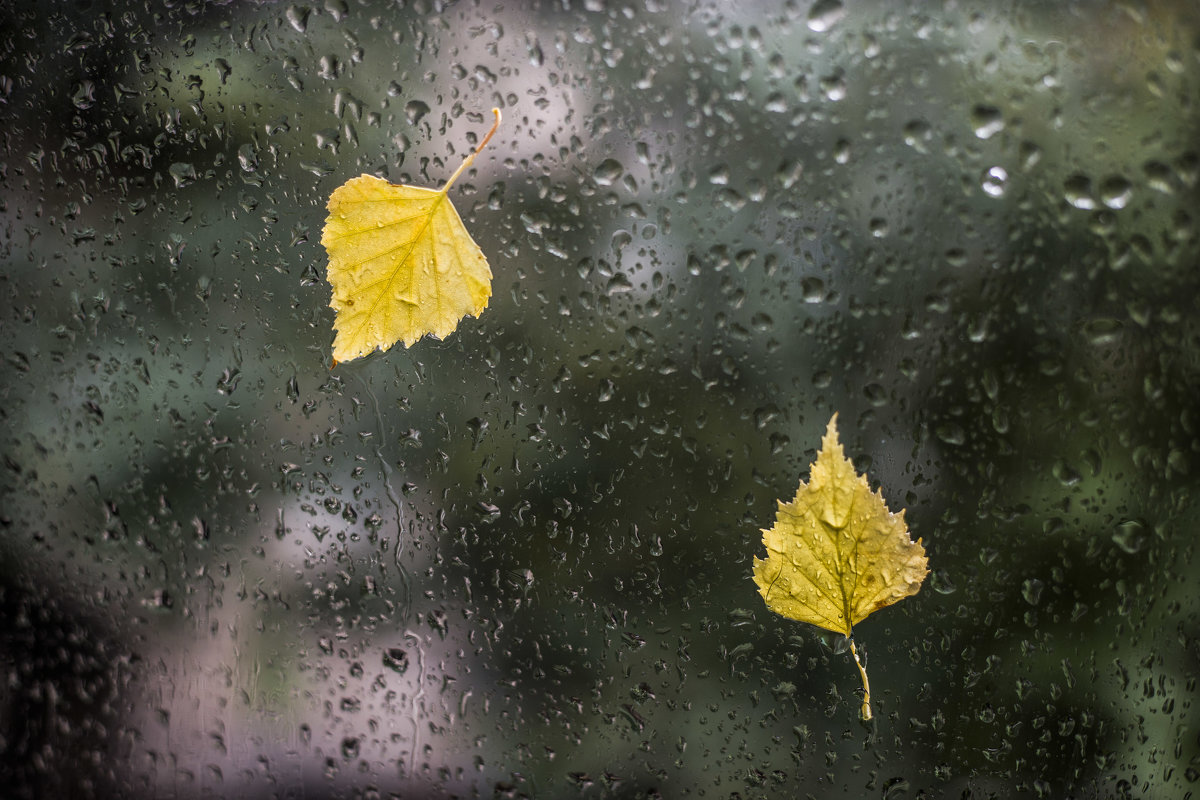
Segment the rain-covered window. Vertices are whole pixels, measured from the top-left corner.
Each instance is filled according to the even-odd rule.
[[[11,798],[408,797],[1183,797],[1200,790],[1196,681],[1200,670],[1200,451],[1200,14],[1193,2],[602,2],[79,2],[13,3],[0,27],[0,421],[0,779]],[[374,331],[429,317],[458,291],[476,303],[395,345],[335,357],[335,325]],[[870,609],[846,632],[782,614],[812,596]],[[844,484],[813,466],[835,413]],[[361,174],[357,218],[330,198]],[[906,596],[874,595],[863,588],[899,580]],[[838,512],[805,498],[824,485]],[[865,515],[876,489],[890,516]],[[372,242],[370,260],[345,242]]]

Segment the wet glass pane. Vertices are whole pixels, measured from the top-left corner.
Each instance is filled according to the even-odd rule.
[[[995,4],[562,2],[91,3],[16,3],[0,33],[3,499],[0,509],[0,776],[12,797],[1188,797],[1200,774],[1194,698],[1200,653],[1200,567],[1196,562],[1200,284],[1200,15],[1192,2]],[[483,139],[496,106],[505,122],[448,194],[494,273],[488,308],[449,334],[335,365],[324,227],[329,194],[359,173],[436,190]],[[845,637],[770,612],[750,575],[780,501],[793,499],[835,412],[847,454],[926,546],[931,571],[919,593],[856,624],[853,639],[870,672],[873,720],[860,720],[861,682]]]

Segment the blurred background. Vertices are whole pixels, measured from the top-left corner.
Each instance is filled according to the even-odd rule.
[[[0,316],[3,503],[0,507],[0,777],[12,798],[69,797],[1187,797],[1200,777],[1198,504],[1200,353],[1200,11],[1193,2],[846,3],[603,2],[486,3],[320,0],[310,3],[13,3],[0,39]],[[485,132],[498,105],[506,122],[450,195],[495,272],[490,308],[450,335],[331,368],[332,315],[320,236],[329,192],[360,172],[437,188]],[[778,500],[793,497],[834,411],[849,455],[926,545],[932,572],[919,595],[866,619],[854,636],[870,667],[876,720],[859,722],[859,678],[843,639],[767,612],[750,576]]]

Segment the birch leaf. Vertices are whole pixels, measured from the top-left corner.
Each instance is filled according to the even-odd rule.
[[[911,541],[902,510],[892,514],[879,492],[871,492],[865,476],[856,474],[838,439],[835,414],[829,423],[807,484],[801,482],[794,500],[788,503],[780,502],[774,527],[762,530],[767,559],[754,558],[753,577],[768,608],[788,618],[812,624],[848,637],[864,683],[863,719],[871,719],[869,683],[852,638],[852,627],[875,611],[917,593],[929,569],[921,541]]]
[[[369,174],[350,179],[332,193],[328,202],[328,214],[321,240],[329,256],[328,279],[333,289],[330,305],[335,312],[334,364],[363,356],[377,349],[387,350],[399,340],[409,347],[427,333],[442,339],[454,331],[464,315],[479,316],[486,307],[491,293],[491,272],[485,256],[469,234],[448,196],[449,189],[489,141],[501,121],[499,109],[493,109],[496,119],[491,130],[440,190],[392,184]]]

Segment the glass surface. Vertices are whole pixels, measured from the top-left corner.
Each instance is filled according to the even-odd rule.
[[[11,797],[1187,797],[1200,775],[1196,688],[1200,654],[1197,476],[1200,374],[1200,13],[1194,3],[840,3],[543,2],[114,3],[16,3],[0,33],[0,210],[3,498],[0,525],[0,776]],[[451,334],[331,367],[332,315],[321,236],[329,193],[360,172],[437,189],[485,134],[497,106],[505,123],[449,194],[495,273],[489,308]],[[926,546],[932,571],[919,594],[862,621],[854,638],[870,669],[874,720],[859,720],[860,681],[844,638],[768,612],[750,576],[779,501],[792,498],[835,411],[847,453]]]

